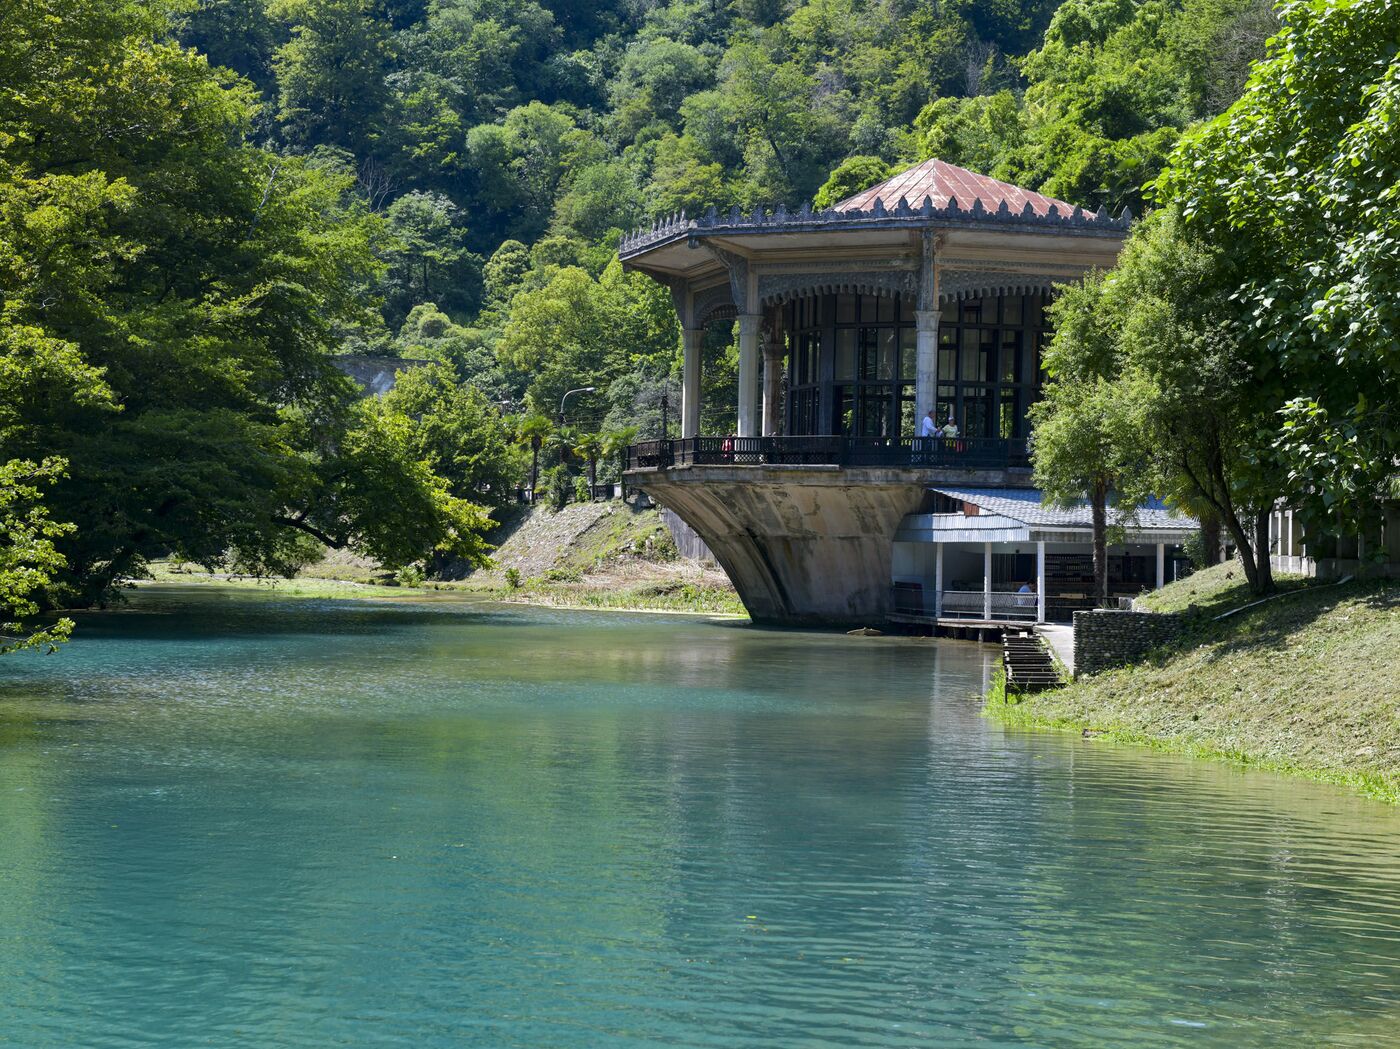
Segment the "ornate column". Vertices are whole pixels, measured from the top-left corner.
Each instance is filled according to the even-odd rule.
[[[747,313],[739,315],[738,408],[738,437],[759,437],[758,394],[758,367],[762,321],[762,314]]]
[[[700,427],[701,361],[705,332],[705,328],[686,328],[682,330],[683,348],[681,436],[687,438],[698,436]]]
[[[784,347],[775,323],[769,329],[767,338],[763,344],[763,388],[762,411],[762,436],[777,435],[780,427],[780,411],[782,391]]]
[[[937,277],[935,264],[936,238],[932,232],[926,230],[921,233],[921,253],[918,296],[915,313],[916,327],[916,417],[920,422],[928,411],[935,408],[937,389],[938,327],[939,318]]]

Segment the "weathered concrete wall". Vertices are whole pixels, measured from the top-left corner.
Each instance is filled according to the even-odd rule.
[[[1073,614],[1074,636],[1074,677],[1088,675],[1138,661],[1155,649],[1180,637],[1184,620],[1180,615],[1114,610],[1077,611]]]
[[[948,472],[884,469],[842,469],[837,467],[701,466],[629,474],[629,482],[645,489],[659,503],[675,512],[700,535],[731,579],[754,620],[772,623],[871,624],[881,622],[890,610],[892,541],[902,517],[921,508],[931,482],[997,485],[1027,481],[1006,471]]]
[[[658,512],[676,544],[677,550],[681,556],[695,560],[715,562],[716,558],[699,534],[672,510],[662,507]]]

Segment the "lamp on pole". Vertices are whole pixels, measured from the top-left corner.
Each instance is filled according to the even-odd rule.
[[[559,423],[561,426],[565,424],[565,406],[568,398],[575,394],[595,392],[595,387],[588,387],[572,389],[566,392],[561,398],[559,410]]]
[[[663,386],[661,401],[661,439],[665,440],[669,438],[669,422],[668,418],[669,402],[668,386]]]

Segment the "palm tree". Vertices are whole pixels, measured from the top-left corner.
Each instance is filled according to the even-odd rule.
[[[583,434],[574,441],[574,451],[586,460],[588,467],[588,477],[591,495],[597,484],[597,461],[603,448],[603,441],[599,434]]]
[[[617,457],[619,461],[619,480],[622,498],[626,498],[624,477],[626,465],[625,460],[627,448],[635,441],[638,429],[635,425],[606,431],[601,437],[602,455],[607,458]]]
[[[539,453],[545,439],[554,433],[554,424],[545,416],[537,414],[524,417],[518,427],[518,435],[521,442],[528,442],[532,450],[531,489],[530,501],[533,506],[535,501],[539,474]]]

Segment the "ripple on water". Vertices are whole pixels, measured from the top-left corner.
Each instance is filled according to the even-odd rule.
[[[507,610],[460,603],[360,605],[251,596],[191,596],[177,590],[139,595],[140,613],[85,617],[79,642],[56,659],[7,658],[0,697],[0,1040],[23,1046],[358,1045],[466,1046],[1400,1046],[1400,827],[1393,810],[1316,785],[1046,734],[1007,732],[977,716],[989,650],[957,643],[867,641],[669,618]]]

